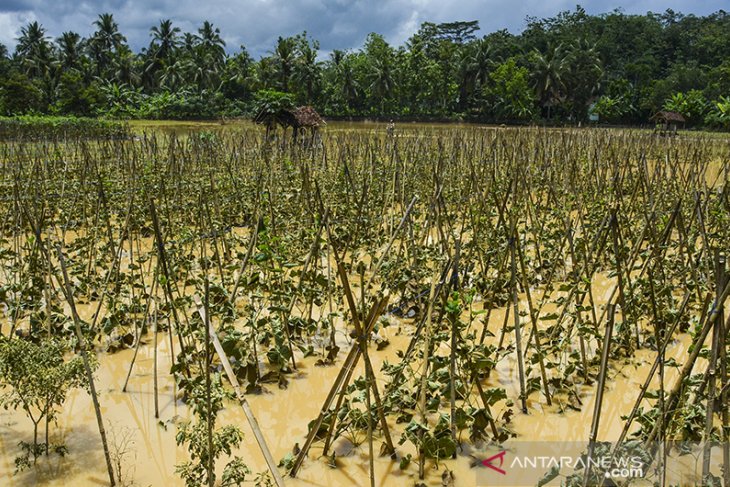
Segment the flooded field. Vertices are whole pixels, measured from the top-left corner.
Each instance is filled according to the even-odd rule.
[[[79,350],[76,323],[98,360],[95,381],[99,412],[85,388],[71,389],[49,428],[49,443],[66,449],[31,457],[31,465],[16,473],[16,458],[25,453],[18,443],[33,440],[33,424],[22,407],[0,410],[0,478],[6,486],[85,486],[110,484],[97,421],[103,417],[115,481],[122,486],[187,485],[175,467],[190,460],[190,442],[175,441],[182,424],[202,418],[192,408],[195,378],[222,376],[223,389],[231,391],[221,361],[205,332],[205,315],[222,341],[252,411],[286,485],[493,485],[483,460],[503,450],[515,455],[526,442],[580,443],[588,449],[589,441],[701,442],[709,436],[718,441],[703,467],[703,447],[675,463],[660,459],[630,485],[697,485],[708,472],[719,480],[727,473],[727,330],[722,306],[729,292],[724,270],[730,220],[726,184],[730,147],[723,138],[660,139],[632,131],[515,129],[404,124],[388,137],[382,124],[330,124],[312,147],[294,146],[286,136],[264,141],[263,131],[248,124],[135,124],[133,140],[8,142],[2,147],[2,244],[3,340],[66,340],[68,360]],[[215,427],[239,426],[244,440],[231,451],[248,465],[247,483],[269,468],[239,401],[230,396],[215,419]],[[348,388],[325,410],[322,435],[316,435],[294,479],[288,475],[349,354],[366,342],[372,377],[361,358],[353,369]],[[545,485],[583,485],[584,470],[563,469]],[[527,472],[519,485],[536,485],[550,468]],[[336,415],[332,446],[323,457],[324,433]],[[223,454],[215,467],[218,485],[225,479]],[[372,333],[357,335],[357,328],[374,324]],[[388,434],[396,452],[385,456]],[[210,397],[195,408],[212,408]],[[8,395],[13,385],[0,382]]]

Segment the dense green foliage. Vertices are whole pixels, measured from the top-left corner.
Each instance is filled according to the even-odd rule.
[[[496,122],[581,122],[592,113],[605,122],[630,124],[645,123],[651,115],[662,108],[681,111],[691,125],[729,127],[730,63],[730,15],[722,11],[703,17],[672,12],[628,15],[619,11],[591,16],[580,7],[546,19],[529,18],[524,32],[515,35],[503,30],[478,37],[478,22],[426,23],[401,46],[390,46],[382,36],[372,32],[358,51],[333,50],[324,61],[319,54],[319,43],[305,34],[278,39],[269,54],[256,61],[243,46],[229,53],[218,29],[207,21],[194,33],[184,33],[168,19],[151,28],[149,46],[134,54],[111,14],[101,14],[89,39],[68,31],[53,41],[36,21],[23,28],[12,56],[0,45],[0,114],[52,113],[147,118],[209,118],[250,115],[259,90],[287,92],[299,103],[314,105],[327,116],[345,116],[462,119]]]
[[[67,116],[27,116],[0,117],[0,140],[20,139],[31,140],[66,138],[121,138],[129,136],[128,126],[121,122],[108,120]]]

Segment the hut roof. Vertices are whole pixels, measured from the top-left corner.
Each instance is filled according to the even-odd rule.
[[[653,121],[659,121],[674,122],[685,123],[685,118],[680,114],[676,112],[668,111],[660,111],[650,118]]]
[[[324,121],[314,108],[310,106],[303,106],[297,108],[293,110],[293,114],[300,126],[307,127],[319,127],[327,124]]]
[[[278,123],[278,124],[292,126],[298,123],[292,110],[286,109],[272,109],[271,107],[265,106],[260,109],[253,118],[253,121],[258,124],[268,125]]]

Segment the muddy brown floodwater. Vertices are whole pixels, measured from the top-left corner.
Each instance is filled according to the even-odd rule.
[[[176,423],[190,417],[186,405],[175,398],[174,380],[170,373],[169,343],[166,335],[159,337],[160,418],[154,418],[152,335],[147,335],[141,348],[126,392],[121,391],[134,350],[123,350],[113,354],[100,354],[96,381],[103,413],[115,454],[121,460],[128,485],[147,486],[176,486],[184,484],[174,473],[175,465],[188,459],[187,450],[175,443]],[[104,486],[108,482],[90,397],[85,391],[71,391],[51,433],[51,442],[64,442],[68,448],[67,456],[42,457],[35,468],[14,475],[14,458],[19,454],[18,441],[32,439],[32,425],[21,412],[0,411],[0,477],[2,486]],[[307,431],[307,424],[316,417],[350,345],[340,333],[341,349],[337,364],[327,367],[314,366],[315,358],[299,359],[298,368],[285,391],[272,384],[261,394],[247,396],[275,459],[283,458],[297,442],[302,443]],[[560,398],[555,398],[553,406],[547,407],[541,394],[531,394],[528,414],[522,414],[516,407],[512,427],[518,436],[506,444],[528,440],[555,441],[586,441],[589,434],[596,386],[582,388],[583,408],[579,411],[562,407]],[[598,439],[608,441],[617,439],[623,426],[622,415],[628,414],[654,358],[654,352],[643,350],[610,370]],[[337,468],[331,468],[323,457],[318,459],[322,443],[315,443],[296,479],[285,479],[288,486],[366,485],[369,474],[367,440],[358,447],[341,438],[336,444]],[[239,452],[254,473],[266,470],[265,463],[239,405],[230,401],[219,416],[218,424],[236,424],[244,431],[245,441]],[[390,317],[392,325],[380,331],[392,343],[383,351],[370,351],[376,374],[384,360],[397,361],[396,351],[406,349],[414,328],[413,324]],[[470,456],[461,455],[455,460],[442,460],[439,469],[427,462],[425,485],[441,485],[441,476],[445,468],[453,470],[456,486],[476,486],[476,470],[470,467]],[[417,469],[413,465],[405,471],[386,456],[375,461],[376,485],[413,485],[418,482]],[[485,385],[505,387],[509,397],[518,398],[519,388],[514,357],[503,358]],[[597,305],[607,302],[615,281],[603,277],[595,280],[593,290]],[[681,333],[667,354],[679,359],[686,354],[690,336]],[[489,330],[498,330],[503,321],[505,309],[491,312]],[[397,447],[399,455],[416,454],[409,442]],[[666,382],[671,385],[676,377],[676,369],[667,368]],[[394,441],[399,438],[404,425],[392,425]],[[477,458],[484,458],[485,452],[471,452]],[[535,471],[535,483],[545,471]],[[380,387],[386,379],[379,373]],[[528,306],[524,299],[521,308]]]

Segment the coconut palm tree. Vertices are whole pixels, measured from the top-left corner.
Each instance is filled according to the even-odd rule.
[[[173,27],[171,19],[160,20],[159,26],[153,26],[150,30],[152,41],[149,51],[153,58],[161,62],[168,62],[180,45],[179,33],[181,32],[179,27]]]
[[[97,65],[97,76],[103,76],[112,63],[115,56],[126,42],[126,38],[120,33],[118,25],[111,13],[105,13],[99,15],[97,20],[93,24],[97,29],[92,36],[89,42],[89,47],[91,54]]]
[[[215,68],[213,64],[202,59],[197,62],[189,62],[186,70],[189,74],[189,77],[201,92],[207,89],[217,89],[220,81],[220,69]]]
[[[175,62],[163,68],[160,76],[159,83],[161,87],[169,89],[171,91],[175,91],[184,85],[186,78],[186,60],[179,59]]]
[[[273,53],[278,74],[278,88],[283,91],[288,91],[294,67],[296,51],[296,39],[292,37],[284,38],[280,36],[277,40],[277,44]]]
[[[223,66],[225,59],[225,42],[220,35],[220,30],[214,27],[213,24],[208,21],[204,21],[203,25],[198,31],[198,47],[218,69]]]
[[[347,55],[346,51],[338,49],[334,49],[330,54],[329,64],[333,67],[336,68],[341,64]]]
[[[549,119],[550,117],[551,108],[563,98],[565,87],[563,77],[566,72],[568,64],[564,52],[563,45],[560,44],[555,47],[549,47],[545,53],[535,50],[532,55],[533,65],[532,75],[534,88],[537,95],[538,99],[543,107],[547,107]]]
[[[311,103],[314,97],[315,89],[319,82],[321,77],[321,65],[317,60],[317,54],[319,45],[315,40],[310,44],[305,35],[301,39],[297,50],[299,55],[294,67],[294,78],[298,85],[302,87],[305,96],[305,100],[307,104]]]
[[[97,29],[92,38],[92,41],[98,43],[108,50],[117,50],[126,42],[126,38],[119,30],[118,24],[114,19],[112,13],[104,13],[99,15],[97,20],[92,23]]]
[[[244,46],[241,46],[239,53],[227,59],[221,78],[221,90],[227,98],[234,99],[244,99],[250,96],[255,79],[253,67],[255,63]]]
[[[456,55],[456,77],[459,87],[459,107],[462,109],[466,108],[466,104],[470,95],[480,92],[482,86],[487,84],[489,76],[493,63],[491,46],[484,40],[475,41],[459,50]]]
[[[583,40],[579,40],[570,46],[565,57],[566,67],[563,75],[566,97],[569,102],[572,117],[579,121],[586,118],[588,105],[591,99],[597,95],[604,72],[602,62],[595,44],[591,44]]]
[[[380,103],[380,108],[381,114],[385,112],[385,100],[390,97],[394,89],[394,79],[391,65],[387,59],[377,58],[372,60],[370,67],[370,89],[372,94],[377,98]]]
[[[474,52],[471,61],[470,70],[476,90],[485,85],[488,81],[490,73],[494,64],[492,46],[485,40],[481,40],[474,43]]]
[[[200,90],[217,88],[220,80],[220,76],[223,70],[226,58],[225,49],[225,42],[220,35],[220,30],[216,28],[209,21],[205,21],[194,38],[193,41],[191,56],[190,62],[185,64],[187,70]]]
[[[181,40],[179,34],[181,30],[177,27],[173,27],[171,20],[161,20],[158,26],[154,26],[150,29],[150,33],[152,40],[149,47],[145,53],[145,65],[143,76],[145,85],[155,87],[161,85],[160,74],[175,64],[180,50]],[[195,38],[190,34],[191,41]]]
[[[137,86],[141,80],[139,65],[139,61],[137,57],[127,46],[123,46],[118,52],[113,61],[112,65],[113,79],[120,83],[129,85],[130,86]]]
[[[185,32],[182,36],[182,41],[180,47],[182,52],[188,55],[193,55],[196,47],[198,43],[198,37],[194,34],[190,32]]]
[[[40,46],[48,43],[48,39],[46,35],[46,31],[36,20],[21,28],[21,35],[16,39],[17,43],[16,48],[16,54],[22,57],[26,57],[38,52]]]
[[[347,56],[337,64],[336,71],[336,81],[340,88],[340,92],[348,107],[352,108],[359,96],[361,91],[361,88],[355,74],[351,56]]]
[[[21,60],[21,64],[26,74],[33,77],[41,77],[48,74],[52,66],[53,58],[52,48],[49,39],[46,35],[46,31],[36,20],[21,28],[21,34],[17,39],[16,54]]]
[[[71,31],[66,31],[55,41],[58,49],[58,58],[61,69],[68,70],[77,69],[81,60],[82,54],[82,45],[80,35]]]

